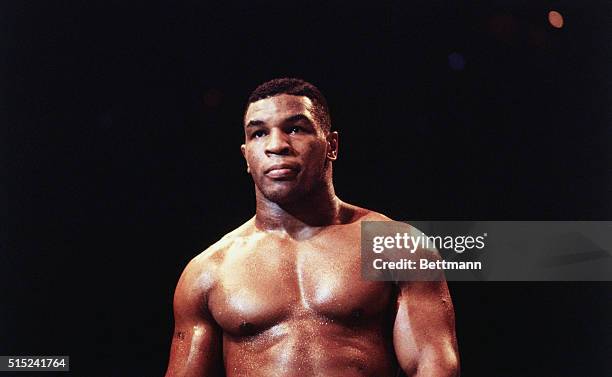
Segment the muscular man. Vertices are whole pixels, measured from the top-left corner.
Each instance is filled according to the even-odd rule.
[[[393,376],[401,375],[442,377],[458,375],[458,357],[454,326],[454,313],[445,281],[400,283],[365,281],[360,277],[360,222],[364,220],[389,220],[384,215],[343,202],[336,196],[332,182],[332,164],[338,158],[339,133],[330,130],[330,118],[326,101],[316,87],[299,79],[276,79],[261,85],[251,94],[244,118],[245,143],[241,147],[247,169],[253,178],[256,196],[256,215],[193,259],[185,269],[177,285],[174,301],[175,327],[167,376]]]

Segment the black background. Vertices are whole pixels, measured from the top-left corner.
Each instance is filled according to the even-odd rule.
[[[0,279],[0,355],[71,355],[71,374],[77,376],[159,376],[165,371],[172,329],[171,303],[175,282],[189,259],[254,214],[254,193],[238,148],[242,140],[241,120],[247,95],[258,84],[274,77],[295,76],[314,82],[326,95],[331,107],[333,127],[340,131],[340,159],[335,165],[335,188],[341,199],[382,212],[396,219],[548,220],[611,220],[611,153],[612,5],[608,2],[525,1],[461,2],[356,2],[246,3],[189,1],[160,3],[111,1],[81,2],[14,1],[0,3],[0,92],[2,184]],[[611,283],[451,283],[464,376],[611,376]],[[546,19],[552,8],[564,15],[565,27],[555,30]]]

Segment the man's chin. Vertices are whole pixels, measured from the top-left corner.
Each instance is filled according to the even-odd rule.
[[[295,187],[277,187],[273,188],[269,188],[265,190],[261,190],[265,198],[270,201],[280,205],[289,204],[298,200],[302,195],[301,191]],[[277,186],[283,186],[282,184]]]

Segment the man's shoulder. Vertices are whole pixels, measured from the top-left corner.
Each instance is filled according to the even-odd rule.
[[[368,212],[364,214],[364,216],[359,220],[364,221],[393,221],[392,219],[385,215],[375,211],[366,209],[364,210]]]
[[[388,226],[390,230],[391,229],[396,229],[400,230],[408,231],[412,234],[421,234],[422,232],[411,224],[399,220],[395,220],[386,215],[379,212],[347,203],[344,203],[353,215],[352,216],[352,222],[373,221],[380,221],[389,222]]]
[[[212,273],[220,266],[229,250],[238,242],[240,242],[253,233],[254,225],[254,219],[252,218],[242,225],[226,234],[206,249],[198,254],[189,262],[185,268],[185,273],[198,276],[205,273],[210,275]]]
[[[176,312],[188,311],[195,307],[204,307],[209,291],[218,283],[219,272],[218,273],[226,254],[232,247],[236,241],[247,235],[251,226],[252,219],[241,226],[230,232],[206,249],[190,260],[182,273],[176,288],[174,304]]]
[[[349,223],[365,221],[392,221],[389,217],[376,211],[354,205],[349,203],[343,202],[342,206],[343,204],[345,215],[341,216],[346,220],[344,221]]]
[[[419,229],[409,223],[393,219],[381,213],[375,211],[360,207],[351,204],[345,203],[350,210],[354,213],[354,217],[352,221],[356,222],[369,221],[384,221],[389,223],[386,226],[386,231],[390,234],[394,234],[398,232],[402,233],[406,233],[413,237],[426,237],[426,235]],[[437,255],[437,250],[433,249],[430,251]],[[422,250],[426,252],[426,249]]]

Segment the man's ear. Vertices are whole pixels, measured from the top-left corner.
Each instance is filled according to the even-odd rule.
[[[245,159],[247,166],[247,173],[250,173],[250,167],[247,160],[246,159],[246,148],[245,144],[242,144],[240,147],[241,152],[243,156]]]
[[[338,149],[339,147],[338,142],[338,138],[339,136],[337,131],[332,131],[334,132],[329,132],[326,138],[327,140],[327,158],[331,161],[335,161],[338,157]]]

